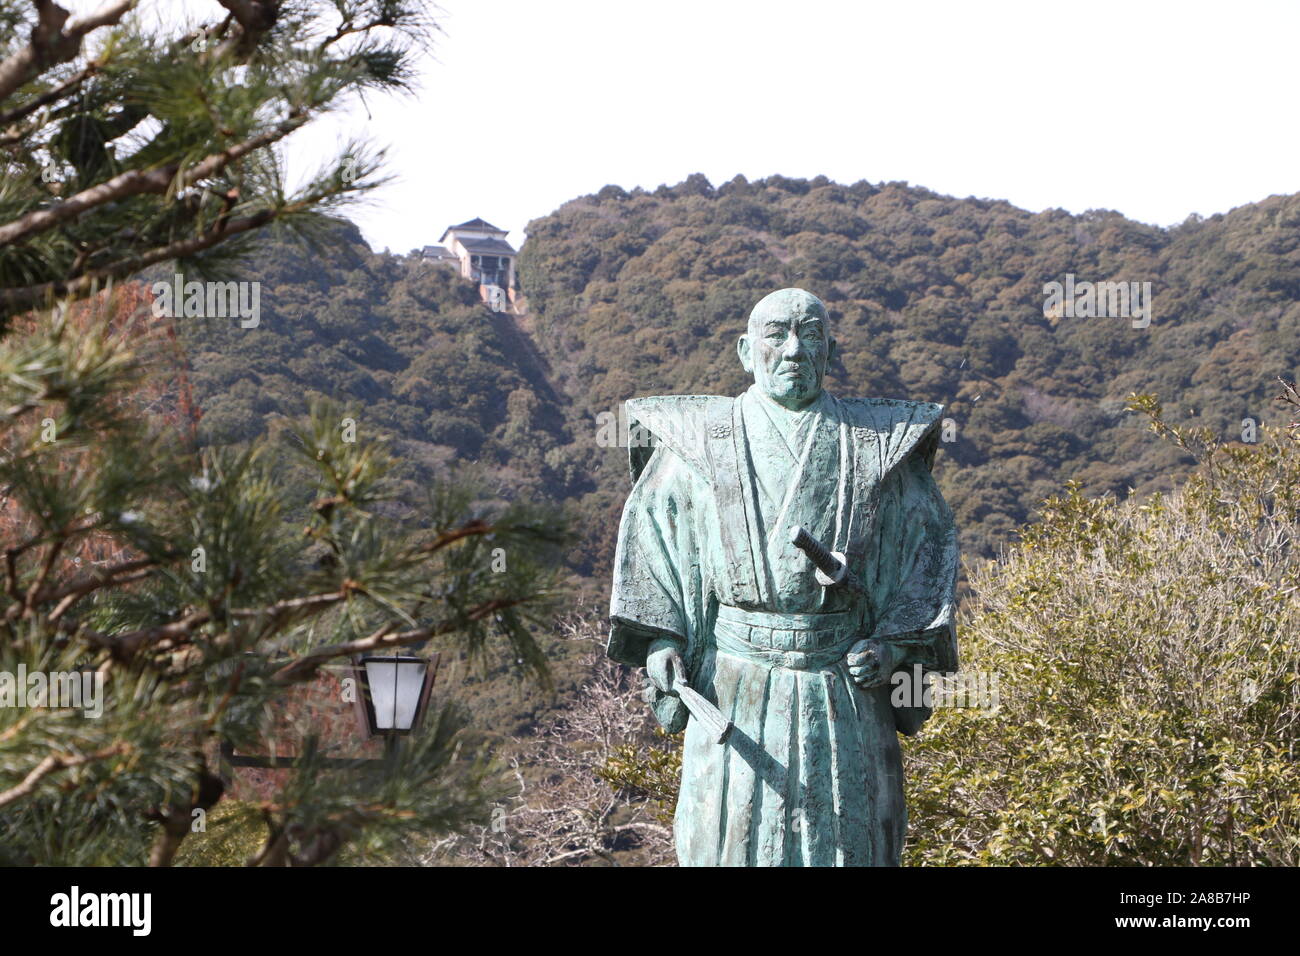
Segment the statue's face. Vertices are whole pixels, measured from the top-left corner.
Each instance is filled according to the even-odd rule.
[[[826,368],[834,353],[835,343],[830,336],[829,319],[824,305],[814,296],[801,290],[787,289],[770,295],[759,303],[751,314],[747,333],[739,338],[738,351],[744,368],[753,374],[755,382],[768,398],[788,408],[799,409],[811,403],[820,395]]]

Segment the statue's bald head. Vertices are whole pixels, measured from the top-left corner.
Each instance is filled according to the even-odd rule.
[[[771,317],[783,318],[793,316],[801,318],[808,316],[818,316],[824,323],[829,334],[829,314],[823,302],[815,295],[802,289],[794,288],[784,288],[771,293],[760,300],[751,311],[749,319],[749,328],[751,335],[757,324]]]
[[[802,408],[814,401],[820,393],[826,368],[834,354],[835,344],[830,335],[829,314],[823,302],[816,296],[802,289],[788,288],[771,293],[758,302],[751,312],[746,334],[739,337],[738,350],[743,366],[754,375],[756,383],[768,398],[788,408]]]

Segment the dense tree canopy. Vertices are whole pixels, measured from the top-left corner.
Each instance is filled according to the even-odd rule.
[[[612,185],[531,223],[520,272],[537,331],[536,342],[554,370],[555,387],[569,399],[572,438],[594,453],[596,490],[583,508],[614,519],[626,484],[622,453],[595,447],[595,416],[632,396],[666,392],[735,393],[747,385],[733,346],[754,301],[781,284],[808,288],[829,303],[841,349],[827,387],[851,394],[945,402],[953,426],[938,468],[969,553],[990,555],[1068,478],[1093,494],[1166,489],[1191,459],[1152,437],[1124,408],[1124,397],[1135,390],[1163,395],[1172,419],[1207,425],[1225,437],[1240,437],[1243,419],[1276,420],[1268,401],[1276,374],[1292,374],[1300,360],[1300,197],[1278,197],[1168,230],[1145,225],[1108,211],[1029,213],[1002,201],[955,199],[902,183],[840,185],[825,179],[735,179],[715,189],[698,174],[676,186],[629,193]],[[1070,274],[1080,281],[1151,282],[1153,313],[1149,327],[1136,329],[1128,318],[1046,317],[1044,286]],[[606,542],[593,542],[592,557],[606,558]]]

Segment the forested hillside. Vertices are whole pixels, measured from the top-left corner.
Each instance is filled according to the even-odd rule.
[[[798,285],[821,295],[832,311],[841,354],[827,387],[848,394],[921,399],[946,403],[956,431],[936,466],[969,554],[991,554],[1032,516],[1036,503],[1076,478],[1089,495],[1168,488],[1186,470],[1189,460],[1151,436],[1122,406],[1131,391],[1159,393],[1172,420],[1208,425],[1225,436],[1240,436],[1243,418],[1276,422],[1274,375],[1294,373],[1300,353],[1300,197],[1280,197],[1164,231],[1109,212],[1031,214],[1000,201],[950,198],[901,183],[842,185],[777,177],[750,183],[740,177],[715,189],[698,174],[675,187],[629,193],[611,185],[531,223],[521,259],[522,279],[537,329],[537,342],[552,365],[558,390],[570,397],[574,439],[594,446],[596,416],[631,396],[665,392],[736,393],[747,384],[733,348],[752,303],[777,286]],[[1137,329],[1128,318],[1045,318],[1043,286],[1069,274],[1081,281],[1152,282],[1153,321]],[[621,450],[594,449],[598,486],[582,503],[602,535],[591,548],[598,565],[606,558],[627,482]]]
[[[483,308],[476,287],[449,269],[433,267],[405,257],[371,253],[354,226],[343,223],[329,241],[312,249],[288,243],[271,243],[240,271],[241,277],[260,282],[261,322],[253,329],[223,320],[183,319],[178,325],[191,361],[194,393],[203,413],[199,431],[206,442],[244,441],[306,411],[313,398],[337,399],[356,420],[358,432],[388,436],[408,481],[426,482],[451,467],[473,464],[495,486],[559,499],[564,491],[546,453],[569,442],[557,398],[530,348],[509,319]]]
[[[607,187],[531,223],[519,270],[529,312],[520,320],[487,311],[470,282],[415,257],[371,253],[350,225],[322,250],[276,244],[258,258],[250,277],[262,280],[262,321],[257,329],[191,323],[184,329],[204,434],[213,441],[244,439],[301,410],[312,395],[335,396],[356,410],[358,424],[393,436],[409,480],[424,481],[450,465],[476,463],[498,494],[548,497],[566,502],[584,539],[573,555],[575,570],[603,579],[627,482],[625,450],[604,443],[600,415],[633,396],[664,392],[738,393],[747,383],[733,350],[751,304],[778,285],[799,285],[820,294],[831,308],[841,351],[828,385],[840,393],[944,401],[954,426],[937,467],[970,554],[990,555],[1033,515],[1036,504],[1075,478],[1089,495],[1169,488],[1190,464],[1122,408],[1130,392],[1157,392],[1171,420],[1208,425],[1226,437],[1240,437],[1243,418],[1277,423],[1275,375],[1294,376],[1300,353],[1300,197],[1279,197],[1165,231],[1108,212],[1031,214],[1000,201],[953,199],[901,183],[840,185],[824,180],[734,180],[716,189],[695,177],[652,193]],[[1142,329],[1126,318],[1045,318],[1043,286],[1069,273],[1081,280],[1152,282],[1154,319]]]

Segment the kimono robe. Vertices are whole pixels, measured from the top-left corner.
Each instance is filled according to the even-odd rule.
[[[893,643],[905,652],[897,670],[953,671],[957,665],[954,621],[957,546],[953,519],[930,474],[942,407],[926,403],[836,398],[824,392],[809,408],[794,413],[770,401],[754,386],[740,397],[664,396],[628,402],[633,488],[625,505],[616,552],[608,654],[622,663],[643,667],[651,642],[667,638],[680,646],[691,686],[715,703],[735,726],[725,744],[715,743],[675,696],[655,693],[655,713],[670,732],[685,726],[682,779],[675,819],[676,850],[681,865],[898,865],[906,824],[898,730],[914,734],[929,711],[892,707],[890,683],[865,691],[853,682],[844,659],[851,645],[870,635]],[[819,584],[808,558],[790,543],[789,530],[797,524],[845,558],[863,589]]]

